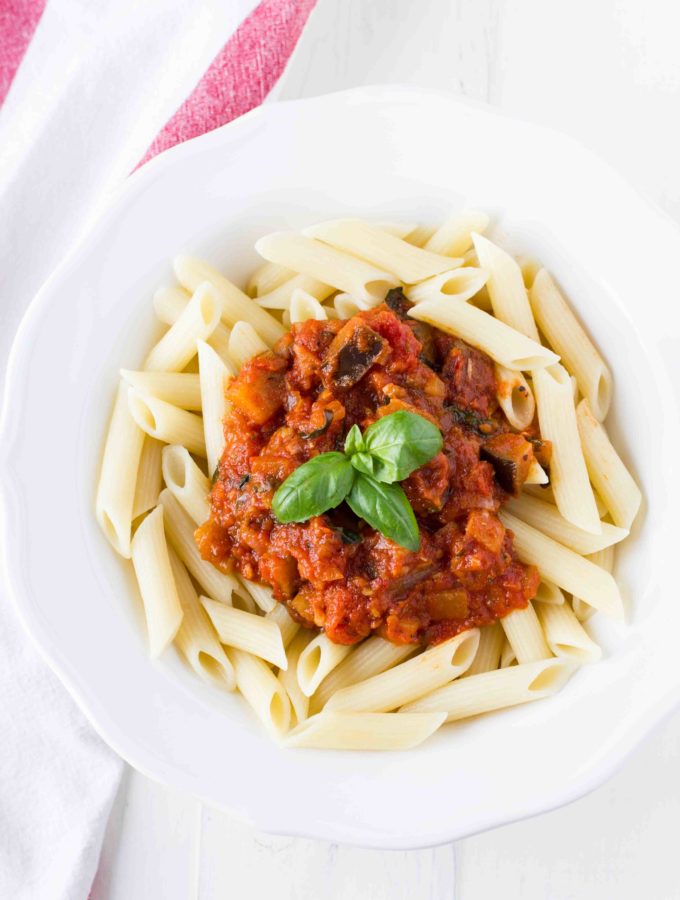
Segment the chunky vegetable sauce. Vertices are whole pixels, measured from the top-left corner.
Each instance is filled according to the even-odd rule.
[[[350,645],[374,632],[397,643],[436,643],[469,628],[490,623],[527,604],[539,587],[537,569],[521,564],[513,550],[513,539],[496,514],[509,492],[517,492],[526,478],[536,449],[545,459],[546,447],[532,434],[514,434],[497,405],[494,365],[486,355],[459,340],[405,316],[409,304],[398,289],[389,293],[385,304],[347,320],[309,321],[292,327],[273,349],[247,362],[227,390],[231,408],[224,422],[226,444],[211,494],[211,517],[196,533],[202,556],[222,569],[271,586],[276,597],[303,626],[322,628],[332,641]],[[401,483],[417,517],[421,540],[415,553],[397,545],[355,516],[345,504],[302,523],[280,524],[271,509],[274,492],[295,469],[314,455],[343,448],[345,436],[354,423],[363,428],[396,410],[409,410],[429,419],[441,429],[444,440],[442,451]]]

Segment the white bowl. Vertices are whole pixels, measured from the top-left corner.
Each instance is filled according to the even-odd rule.
[[[441,94],[382,86],[261,108],[228,126],[166,152],[133,175],[93,231],[39,292],[22,324],[11,355],[1,447],[5,566],[19,613],[45,655],[101,735],[136,768],[270,831],[383,848],[411,848],[441,843],[560,805],[580,796],[606,779],[680,695],[680,668],[677,657],[680,611],[675,583],[678,490],[678,406],[668,367],[678,346],[677,284],[680,232],[587,151],[565,137]],[[172,278],[169,261],[179,251],[205,256],[239,282],[256,262],[253,241],[263,233],[347,214],[434,221],[463,203],[491,211],[518,248],[536,255],[555,272],[610,362],[615,376],[614,412],[609,426],[618,446],[640,479],[646,499],[642,522],[619,555],[616,572],[627,601],[629,621],[623,628],[592,620],[605,649],[604,662],[581,669],[556,698],[446,728],[416,751],[389,754],[282,750],[264,734],[241,699],[200,683],[171,650],[159,662],[148,661],[144,626],[130,568],[116,557],[94,523],[93,496],[101,445],[119,368],[139,365],[154,326],[150,299],[155,286]]]

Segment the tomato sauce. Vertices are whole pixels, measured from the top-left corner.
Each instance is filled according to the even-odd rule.
[[[273,350],[248,361],[226,391],[231,408],[224,422],[226,447],[213,482],[210,519],[196,533],[201,555],[222,569],[271,586],[276,597],[303,626],[321,628],[334,643],[353,644],[374,632],[396,643],[437,643],[471,627],[490,624],[515,609],[525,607],[538,588],[538,571],[521,563],[514,552],[512,534],[507,532],[496,514],[510,491],[518,490],[534,457],[537,436],[514,434],[498,407],[493,361],[462,341],[406,317],[408,302],[398,291],[388,294],[387,303],[347,320],[309,321],[292,327]],[[346,504],[302,523],[279,524],[270,508],[277,488],[298,466],[319,453],[342,450],[346,434],[355,423],[363,430],[380,417],[405,409],[427,417],[441,429],[444,441],[442,451],[401,483],[417,517],[421,538],[420,550],[411,553],[355,517]]]

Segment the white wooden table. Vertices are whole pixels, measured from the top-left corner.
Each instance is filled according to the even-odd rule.
[[[169,900],[276,897],[280,900],[440,900],[483,900],[503,894],[504,900],[623,900],[680,898],[680,872],[677,866],[677,824],[680,819],[680,712],[660,727],[605,787],[564,809],[430,851],[380,852],[263,835],[129,770],[109,826],[92,900]],[[275,97],[281,99],[308,96],[368,83],[405,82],[451,90],[496,105],[508,113],[556,127],[583,141],[615,166],[642,191],[680,221],[680,55],[678,45],[680,7],[665,0],[572,0],[568,3],[522,0],[320,0]]]

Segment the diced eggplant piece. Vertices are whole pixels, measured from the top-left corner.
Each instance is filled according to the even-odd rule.
[[[370,369],[376,363],[385,359],[389,348],[385,340],[358,318],[353,318],[340,330],[330,345],[326,359],[322,367],[324,382],[328,385],[332,384],[345,389],[353,387]]]
[[[286,359],[268,351],[254,358],[246,363],[242,368],[238,378],[233,380],[227,390],[227,399],[253,422],[260,425],[267,421],[281,408],[285,394],[285,386],[283,372],[286,366]]]
[[[401,319],[406,319],[408,311],[413,305],[404,294],[403,288],[399,287],[388,290],[385,298],[385,303],[394,314]]]
[[[532,445],[521,435],[508,432],[493,436],[484,443],[480,450],[480,458],[489,462],[493,466],[496,479],[501,487],[506,491],[514,495],[518,494],[527,477],[531,463],[534,458]]]
[[[421,344],[422,348],[419,356],[420,360],[431,368],[437,371],[439,368],[433,330],[431,326],[426,323],[413,320],[409,322],[411,329],[416,338]]]

